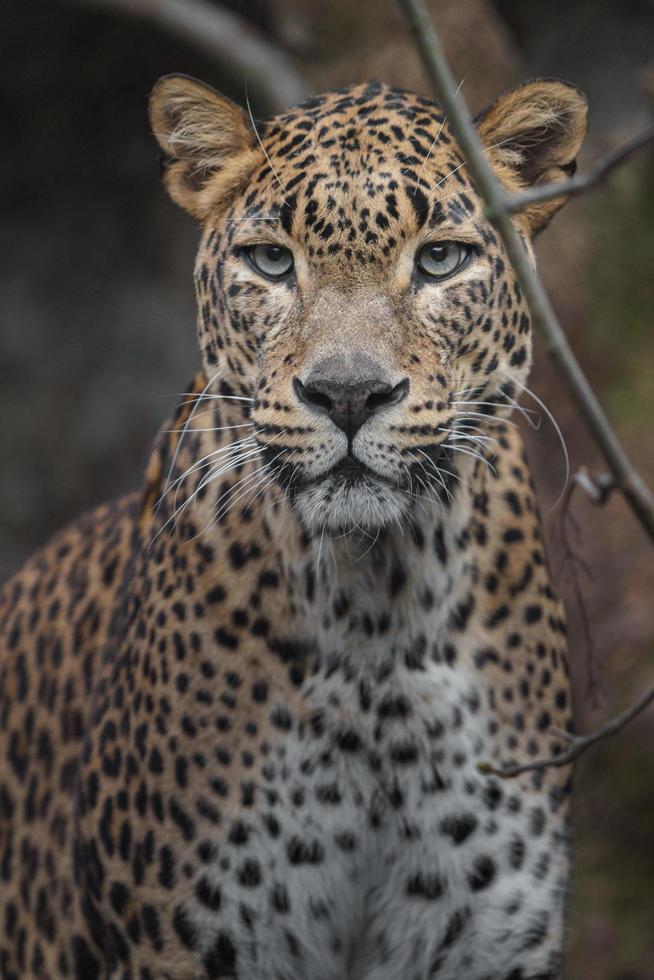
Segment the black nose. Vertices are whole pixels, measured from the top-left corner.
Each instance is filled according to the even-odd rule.
[[[394,386],[387,382],[375,379],[346,383],[325,379],[312,380],[305,385],[300,382],[298,378],[293,378],[293,386],[298,399],[314,411],[328,415],[331,419],[351,440],[367,419],[383,408],[399,403],[407,396],[409,388],[408,377]]]

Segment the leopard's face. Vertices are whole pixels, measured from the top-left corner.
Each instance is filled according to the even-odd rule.
[[[287,489],[300,516],[309,528],[374,530],[402,518],[426,498],[437,501],[446,493],[459,459],[484,451],[484,419],[507,411],[525,381],[532,356],[529,313],[502,244],[490,224],[441,110],[429,99],[373,84],[313,99],[288,114],[258,126],[258,138],[249,143],[247,173],[225,207],[225,191],[208,199],[196,269],[200,339],[208,377],[217,376],[223,395],[241,397],[272,474]],[[521,183],[511,167],[514,149],[495,162],[506,183]],[[531,228],[544,216],[531,214],[518,224],[527,245]],[[497,120],[486,135],[487,143],[497,142]],[[198,172],[184,177],[187,193]],[[211,179],[200,185],[206,196]]]

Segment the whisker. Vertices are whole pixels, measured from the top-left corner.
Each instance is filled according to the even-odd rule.
[[[509,425],[515,428],[520,428],[517,422],[510,419],[504,418],[497,418],[492,416],[488,416],[483,413],[463,413],[457,415],[453,425],[457,428],[464,428],[461,422],[470,422],[472,425],[477,426],[476,419],[484,420],[484,422],[492,425],[499,426]]]
[[[167,476],[166,483],[169,482],[175,466],[178,455],[188,427],[194,415],[196,406],[194,405],[185,424],[184,429],[176,446]],[[220,372],[216,372],[214,376],[208,380],[207,384],[203,390],[202,394],[206,393],[209,388],[217,378]]]
[[[197,419],[207,415],[212,415],[219,411],[219,407],[214,405],[207,408],[203,408],[202,410],[195,413],[194,418]],[[253,426],[256,424],[251,420],[222,426],[218,426],[219,429],[226,429],[249,426]],[[190,401],[182,404],[188,405],[193,403]],[[176,430],[170,429],[164,431],[174,431]]]
[[[413,192],[413,196],[415,197],[418,189],[417,185],[420,179],[422,173],[433,151],[437,141],[441,134],[443,129],[447,122],[448,117],[445,113],[442,123],[431,144],[426,157],[417,173],[416,185]],[[458,95],[469,73],[466,73],[459,84],[456,90],[456,95]]]
[[[468,448],[464,448],[457,445],[452,445],[448,441],[448,447],[454,451],[459,452],[472,457],[479,461],[489,469],[489,471],[496,475],[496,470],[492,463],[482,455]]]
[[[442,475],[444,473],[454,476],[455,475],[437,466],[433,460],[421,449],[417,448],[417,451],[427,459],[432,468],[436,478],[443,487],[450,500],[453,500],[453,496],[451,490],[448,488]],[[460,477],[462,483],[464,482]]]
[[[213,506],[208,521],[199,533],[203,533],[212,527],[217,526],[219,522],[238,501],[246,493],[257,488],[260,483],[260,474],[264,473],[268,468],[270,464],[265,463],[256,470],[247,473],[223,492]],[[236,489],[240,489],[239,493],[233,501],[227,502]],[[220,506],[221,501],[227,499],[222,508]]]
[[[248,488],[252,490],[251,483],[258,485],[260,481],[260,474],[268,470],[269,463],[264,463],[264,465],[245,475],[238,481],[230,487],[219,497],[214,506],[214,514],[213,519],[217,524],[221,518],[226,515],[244,494]],[[229,499],[238,488],[239,492],[233,500]],[[220,504],[225,498],[228,498],[221,508]]]
[[[273,173],[282,192],[282,197],[286,205],[288,203],[285,196],[286,190],[264,146],[256,126],[251,107],[247,91],[247,81],[246,79],[245,92],[245,99],[250,121],[259,145],[272,172]]]
[[[238,449],[246,447],[249,443],[251,447],[257,444],[254,436],[248,436],[241,439],[237,440],[206,454],[199,460],[190,465],[184,472],[171,483],[169,483],[163,492],[160,499],[161,500],[169,493],[171,489],[183,481],[188,476],[196,470],[202,468],[210,458],[222,455],[228,455]]]
[[[473,432],[461,432],[457,427],[451,432],[450,441],[458,441],[460,440],[473,442],[481,446],[492,444],[499,446],[499,442],[496,438]]]
[[[464,159],[461,164],[454,168],[435,184],[436,188],[440,187],[446,180],[461,168],[467,165],[468,161]],[[482,148],[482,152],[486,153],[507,143],[512,142],[513,138],[507,138],[490,146]]]
[[[254,478],[259,476],[262,472],[270,470],[277,459],[284,453],[282,449],[274,458],[252,473],[249,477],[240,481],[223,494],[219,499],[216,505],[216,509],[224,496],[228,496],[232,494],[237,487],[241,486],[241,491],[233,501],[230,501],[228,505],[220,510],[216,510],[215,519],[216,523],[229,512],[242,497],[246,491],[244,487],[253,481]],[[259,481],[256,481],[257,486]],[[250,490],[254,488],[249,487]]]
[[[529,426],[534,430],[540,429],[541,425],[541,420],[537,413],[520,405],[516,400],[512,398],[502,390],[502,397],[504,397],[506,401],[523,414]],[[536,416],[536,422],[529,418],[530,414]]]
[[[194,427],[193,432],[218,432],[248,427],[253,427],[253,423],[249,422],[244,424],[221,426],[201,427]],[[179,429],[171,428],[173,429],[163,429],[159,431],[169,433],[175,433],[184,432],[185,428]],[[205,413],[197,413],[199,415]]]
[[[238,467],[248,460],[261,453],[261,449],[258,447],[243,452],[228,460],[226,464],[221,460],[218,465],[219,469],[210,468],[208,473],[200,480],[194,492],[177,508],[172,516],[169,520],[174,520],[175,526],[178,520],[177,515],[183,513],[190,504],[204,488],[224,473]],[[176,497],[175,497],[173,506],[176,502]]]
[[[181,404],[190,404],[204,400],[232,400],[252,402],[256,399],[249,396],[239,396],[211,393],[205,391],[199,394],[192,392],[183,392],[177,393],[176,397],[189,397],[189,401]],[[213,380],[219,376],[215,375]]]
[[[565,465],[565,477],[563,486],[557,499],[548,512],[548,514],[558,507],[566,491],[570,476],[570,461],[567,446],[561,429],[552,413],[544,402],[530,389],[524,384],[517,379],[512,377],[511,380],[537,403],[546,414],[554,428],[561,445],[564,457]]]

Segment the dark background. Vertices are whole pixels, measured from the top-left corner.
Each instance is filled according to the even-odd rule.
[[[150,440],[198,365],[191,274],[197,231],[164,196],[146,116],[147,95],[158,75],[177,70],[201,77],[243,103],[244,76],[143,16],[128,16],[124,1],[0,0],[0,578],[10,574],[54,529],[83,510],[136,484]],[[652,415],[654,407],[654,156],[643,151],[600,189],[570,204],[538,245],[541,269],[570,339],[629,451],[649,481],[654,482]],[[582,166],[616,146],[651,121],[654,92],[654,3],[647,0],[435,0],[430,5],[464,95],[475,112],[517,80],[542,75],[563,77],[583,87],[591,101],[591,131]],[[575,827],[576,868],[571,897],[567,980],[651,980],[654,976],[654,721],[652,710],[623,735],[593,750],[578,766]],[[581,498],[572,503],[582,534],[575,546],[594,574],[579,579],[592,632],[592,667],[577,599],[561,560],[560,512],[546,518],[552,561],[569,608],[579,727],[591,728],[635,698],[654,677],[653,550],[619,498],[600,511]],[[282,52],[311,91],[372,77],[427,91],[425,79],[392,0],[262,0],[227,3]],[[548,364],[539,352],[531,384],[553,411],[565,435],[573,466],[602,467],[588,435]],[[558,497],[563,477],[563,455],[552,428],[548,423],[527,438],[544,513]],[[249,90],[255,112],[265,110],[266,91]],[[589,677],[602,689],[589,695]]]

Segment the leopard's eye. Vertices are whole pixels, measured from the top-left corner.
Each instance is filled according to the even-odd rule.
[[[245,248],[245,253],[252,266],[261,274],[270,279],[277,280],[283,278],[291,273],[294,265],[292,253],[288,248],[274,244],[263,244]]]
[[[442,280],[451,276],[465,264],[472,253],[472,246],[465,243],[450,241],[429,243],[420,248],[416,256],[416,264],[420,272],[434,279]]]

